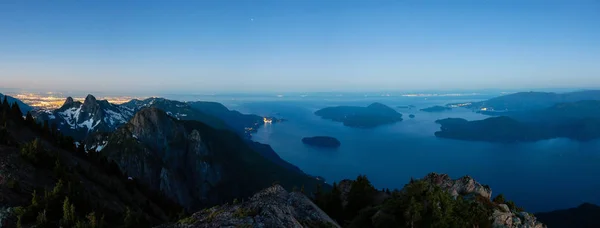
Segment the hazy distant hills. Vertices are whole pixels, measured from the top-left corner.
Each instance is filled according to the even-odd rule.
[[[135,99],[120,105],[124,107],[135,113],[142,109],[149,107],[156,108],[163,110],[169,115],[179,120],[193,120],[200,121],[214,128],[219,129],[225,129],[234,130],[221,119],[214,115],[211,115],[205,112],[203,112],[192,107],[187,103],[178,101],[161,98],[147,98],[149,99],[139,100]]]
[[[496,112],[492,111],[483,111],[484,114],[499,116],[476,121],[469,121],[462,119],[446,119],[435,121],[441,125],[440,131],[434,134],[439,137],[467,140],[499,142],[525,142],[562,137],[581,141],[585,141],[600,138],[600,100],[582,100],[573,102],[552,104],[548,107],[537,109],[521,109],[517,111]],[[597,94],[592,91],[591,92],[566,96],[570,99],[586,97],[582,95]]]
[[[6,96],[8,102],[11,104],[15,102],[17,102],[18,105],[21,110],[24,114],[34,109],[30,106],[24,103],[20,100],[13,97],[5,95],[2,95],[4,94],[0,93],[0,100],[3,100],[5,96]]]
[[[479,110],[484,109],[488,111],[520,111],[540,109],[547,108],[559,103],[567,103],[585,100],[600,100],[600,90],[586,90],[588,91],[583,91],[564,93],[536,92],[521,92],[502,96],[479,102],[474,102],[463,107]]]
[[[321,109],[315,112],[316,115],[326,119],[332,120],[337,122],[341,122],[346,126],[358,128],[370,128],[402,121],[402,115],[393,109],[381,103],[373,103],[366,107],[350,106],[345,106],[329,107]]]
[[[215,116],[221,119],[228,125],[237,132],[254,132],[259,125],[263,123],[263,117],[257,115],[251,114],[243,114],[239,112],[234,110],[230,110],[221,103],[214,102],[198,101],[188,102],[187,103],[190,107],[213,116]],[[253,130],[246,130],[251,128]]]

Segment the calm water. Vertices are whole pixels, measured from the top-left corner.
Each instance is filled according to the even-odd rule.
[[[471,101],[477,97],[459,99],[451,98],[416,98],[396,97],[398,98],[322,99],[308,99],[257,101],[222,101],[229,107],[245,113],[254,113],[264,115],[277,115],[289,120],[286,122],[263,126],[253,137],[255,141],[270,144],[282,158],[296,165],[309,174],[324,176],[329,183],[347,178],[354,178],[360,174],[365,174],[377,188],[402,188],[412,177],[419,178],[430,172],[446,173],[456,178],[466,175],[470,175],[480,182],[491,186],[494,194],[502,193],[508,198],[523,206],[529,211],[536,212],[576,206],[583,202],[600,203],[600,141],[581,143],[565,139],[556,139],[524,144],[502,144],[460,141],[436,138],[433,134],[440,128],[434,121],[438,119],[450,117],[459,117],[472,120],[481,119],[487,117],[464,109],[455,109],[451,111],[439,113],[428,113],[417,110],[425,107],[452,102]],[[417,109],[396,109],[405,115],[405,120],[396,124],[384,126],[373,129],[354,129],[316,116],[312,113],[321,108],[336,105],[367,105],[377,100],[392,107],[400,105],[416,105]],[[337,137],[343,145],[336,150],[315,148],[304,145],[301,141],[302,137],[324,135]],[[408,118],[408,114],[416,114],[414,119]]]

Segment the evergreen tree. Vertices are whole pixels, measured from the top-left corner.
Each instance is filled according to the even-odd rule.
[[[39,227],[44,227],[47,223],[47,218],[46,211],[44,208],[44,210],[38,213],[37,220],[37,224],[35,224]]]
[[[35,189],[32,194],[32,198],[31,203],[32,206],[37,206],[38,204],[38,199],[37,194]]]
[[[2,108],[5,112],[6,111],[10,110],[11,106],[10,108],[10,104],[7,99],[7,96],[4,96],[3,102],[2,104]]]
[[[71,205],[68,197],[66,197],[63,203],[63,219],[62,217],[61,223],[62,225],[68,227],[72,225],[73,225],[74,219],[74,215],[71,213],[74,212],[74,207],[72,211],[71,209]]]
[[[125,227],[136,227],[137,223],[137,222],[130,208],[128,207],[127,207],[125,212],[124,221]]]
[[[98,226],[98,221],[96,217],[95,212],[91,212],[91,213],[86,216],[86,217],[88,220],[88,227],[93,228],[97,228]]]
[[[377,191],[372,185],[365,175],[361,175],[352,183],[350,191],[347,198],[348,203],[345,209],[345,219],[350,220],[356,216],[360,210],[368,206],[372,205],[374,193]]]
[[[13,117],[22,119],[23,114],[18,105],[17,102],[14,102],[11,108],[11,112]]]
[[[51,136],[50,129],[49,125],[48,120],[44,120],[42,128],[42,135],[47,138]]]
[[[408,224],[406,225],[412,228],[415,226],[415,222],[418,222],[421,218],[421,212],[423,208],[422,204],[415,199],[415,197],[411,197],[408,206],[407,210],[405,212],[404,217]]]
[[[500,194],[496,196],[493,200],[494,203],[499,204],[504,204],[506,201],[503,195],[504,194]]]
[[[27,126],[34,127],[35,127],[35,123],[36,124],[34,119],[30,111],[28,111],[26,115],[26,120],[25,118]]]

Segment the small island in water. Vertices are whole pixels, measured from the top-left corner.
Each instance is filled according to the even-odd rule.
[[[370,128],[402,121],[402,115],[393,109],[381,103],[374,103],[366,107],[350,106],[341,106],[324,108],[315,112],[315,114],[325,119],[341,122],[346,126],[358,128]]]
[[[411,109],[417,107],[413,105],[399,105],[401,106],[397,106],[397,108],[402,109]]]
[[[303,143],[309,145],[318,147],[329,148],[338,148],[341,144],[339,140],[335,138],[327,136],[317,136],[313,137],[304,137],[302,140]]]
[[[421,110],[421,111],[430,112],[441,112],[451,110],[451,108],[450,107],[442,106],[432,106],[434,107],[430,107],[422,109]]]

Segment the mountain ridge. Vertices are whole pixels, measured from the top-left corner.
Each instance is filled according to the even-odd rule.
[[[277,181],[291,189],[293,183],[302,183],[313,190],[321,182],[314,178],[302,173],[292,171],[272,162],[248,146],[240,136],[230,131],[215,129],[203,123],[190,120],[178,120],[157,108],[145,108],[137,112],[129,122],[118,129],[109,138],[106,146],[101,150],[101,154],[105,155],[110,159],[116,161],[123,172],[149,185],[153,189],[162,191],[169,197],[189,209],[197,208],[204,205],[212,205],[235,198],[249,195]],[[245,170],[242,174],[234,170]]]

